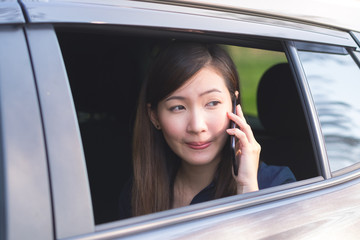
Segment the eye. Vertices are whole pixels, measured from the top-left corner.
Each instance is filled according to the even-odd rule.
[[[173,112],[177,112],[183,110],[185,110],[185,107],[181,105],[176,105],[178,106],[174,106],[169,109],[169,110]]]
[[[212,101],[208,103],[207,104],[206,106],[210,107],[214,107],[218,105],[219,103],[220,105],[220,101]]]

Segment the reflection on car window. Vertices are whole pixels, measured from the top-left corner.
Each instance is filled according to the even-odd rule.
[[[299,53],[312,94],[319,117],[322,130],[325,140],[327,152],[331,170],[335,171],[353,164],[359,161],[360,149],[360,97],[359,93],[360,85],[360,72],[359,68],[353,60],[350,55],[340,55],[324,53],[306,52],[299,51]]]

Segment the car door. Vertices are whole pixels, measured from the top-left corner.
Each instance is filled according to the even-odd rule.
[[[82,1],[82,4],[53,1],[38,3],[23,1],[28,13],[29,23],[25,30],[33,63],[42,116],[49,168],[54,219],[55,238],[85,239],[128,238],[183,238],[228,237],[241,236],[245,238],[286,238],[290,236],[310,237],[335,236],[344,236],[344,232],[353,237],[360,233],[354,227],[359,221],[359,194],[351,194],[359,191],[359,173],[356,168],[338,175],[332,173],[327,152],[329,148],[323,134],[323,129],[306,71],[301,58],[301,44],[307,44],[308,51],[320,44],[346,50],[348,58],[357,46],[350,33],[296,22],[236,13],[225,9],[206,9],[197,7],[170,5],[157,3],[124,1]],[[262,190],[257,192],[220,199],[186,207],[118,221],[113,214],[117,211],[118,195],[130,171],[131,149],[131,125],[136,99],[144,72],[143,68],[151,59],[150,45],[173,38],[194,41],[205,41],[245,48],[251,52],[263,50],[282,53],[291,68],[296,87],[295,95],[300,102],[303,120],[307,128],[312,158],[307,166],[311,173],[294,183]],[[125,101],[124,108],[120,114],[114,110]],[[252,126],[256,128],[256,117]]]

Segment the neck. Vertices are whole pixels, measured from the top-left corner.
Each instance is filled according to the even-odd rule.
[[[174,186],[174,198],[173,207],[179,207],[189,205],[192,199],[202,190],[206,187],[213,181],[218,165],[219,161],[215,161],[207,165],[197,166],[187,164],[183,161],[179,169],[175,179]]]
[[[208,185],[210,184],[214,177],[217,167],[217,163],[215,166],[215,164],[208,166],[190,166],[186,164],[182,163],[182,164],[176,177],[176,180],[182,183],[188,187],[186,188],[192,189],[195,191],[199,192]]]

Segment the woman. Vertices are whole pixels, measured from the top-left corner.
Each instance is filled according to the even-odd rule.
[[[219,198],[259,190],[259,185],[264,185],[261,181],[266,180],[265,185],[280,184],[296,180],[288,168],[271,166],[267,166],[263,163],[259,164],[260,146],[255,139],[251,129],[244,117],[240,105],[236,105],[236,114],[232,113],[234,99],[238,98],[239,90],[237,71],[231,59],[223,49],[216,45],[193,43],[181,43],[175,42],[160,52],[152,67],[147,81],[144,85],[140,96],[134,132],[133,149],[133,165],[134,173],[132,181],[123,191],[121,201],[121,218],[146,214]],[[234,175],[232,166],[229,136],[234,136],[236,140],[236,159],[238,163],[238,174]],[[230,128],[230,120],[236,124],[238,128]]]

